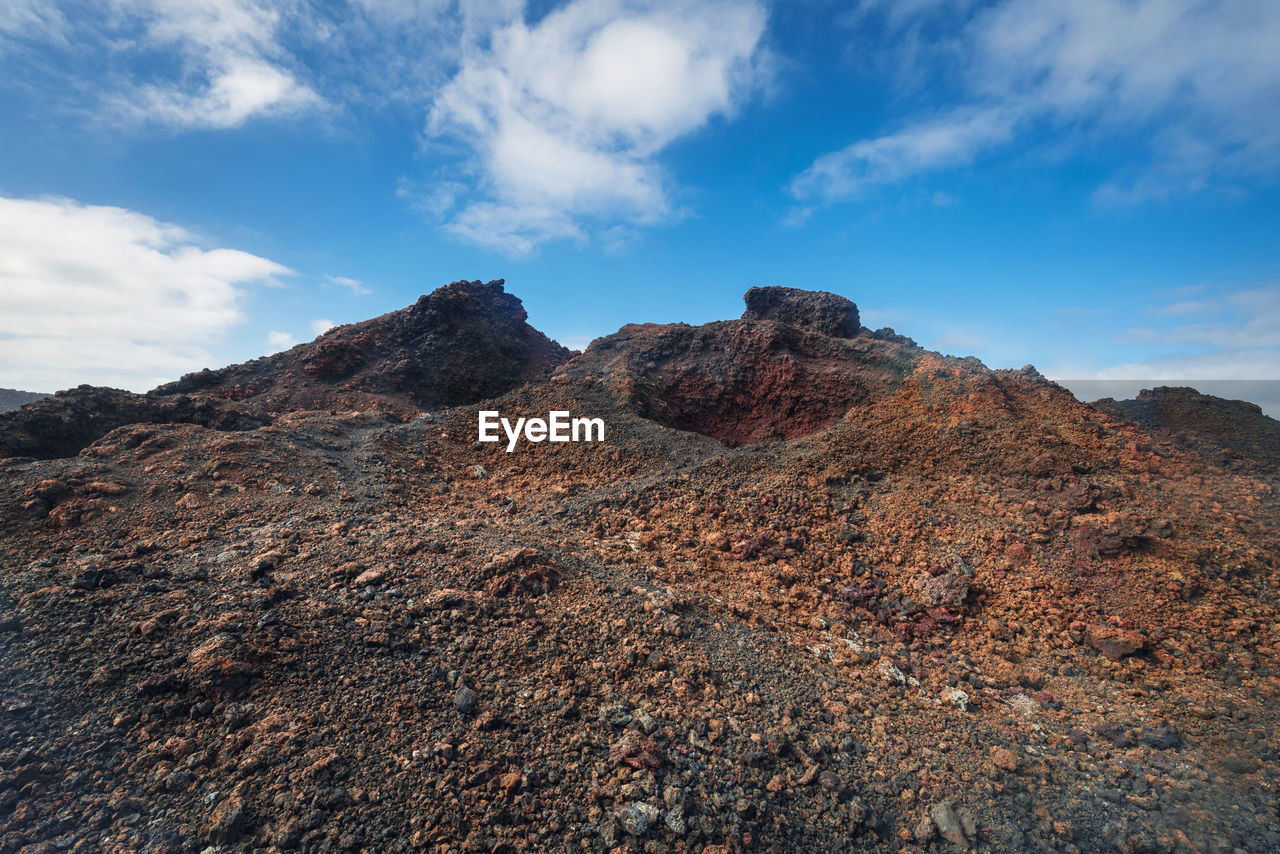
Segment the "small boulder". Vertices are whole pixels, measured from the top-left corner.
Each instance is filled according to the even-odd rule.
[[[454,707],[458,715],[467,716],[473,713],[477,707],[479,699],[477,693],[468,686],[462,685],[458,689],[454,696]]]
[[[958,567],[948,570],[935,566],[919,575],[913,583],[918,592],[917,596],[921,604],[930,609],[941,607],[957,612],[963,609],[965,601],[969,594],[970,577]]]

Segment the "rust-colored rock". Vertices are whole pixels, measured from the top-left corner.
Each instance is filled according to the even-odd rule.
[[[1146,638],[1140,633],[1104,625],[1090,625],[1085,631],[1085,642],[1104,656],[1113,660],[1118,660],[1141,651],[1146,646]]]

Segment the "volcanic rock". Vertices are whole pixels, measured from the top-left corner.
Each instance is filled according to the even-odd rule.
[[[1280,422],[1265,415],[1259,406],[1250,402],[1224,399],[1201,393],[1192,387],[1159,387],[1141,390],[1136,399],[1118,401],[1107,397],[1093,403],[1101,410],[1136,423],[1156,436],[1192,450],[1218,465],[1258,468],[1271,472],[1280,471]]]
[[[1094,625],[1088,627],[1085,633],[1085,642],[1106,657],[1116,660],[1135,653],[1144,648],[1147,640],[1140,633],[1104,625]]]
[[[898,335],[833,337],[797,317],[626,327],[546,374],[495,382],[501,395],[422,413],[391,332],[417,323],[406,308],[342,358],[304,368],[318,347],[246,367],[187,395],[190,403],[264,419],[235,431],[177,422],[123,424],[69,457],[0,459],[0,851],[344,851],[896,851],[964,846],[993,851],[1069,851],[1275,850],[1278,836],[1280,484],[1276,471],[1223,463],[1079,401],[1032,370],[1004,371],[927,351]],[[606,420],[606,443],[524,443],[511,453],[474,441],[479,408],[531,414],[565,410]],[[446,317],[512,317],[501,294],[467,284],[456,297],[479,311],[438,310],[420,330],[424,341],[449,342]],[[461,362],[491,377],[506,363],[479,348]]]
[[[85,447],[119,427],[136,424],[185,423],[226,431],[249,430],[270,423],[269,417],[240,410],[221,401],[198,398],[183,394],[161,396],[153,394],[141,395],[121,390],[83,385],[39,399],[21,408],[0,415],[0,457],[24,456],[45,459],[73,456]]]
[[[630,402],[638,414],[676,428],[714,437],[731,446],[803,436],[832,425],[854,406],[890,393],[922,354],[906,346],[884,346],[869,339],[851,337],[857,330],[857,307],[840,296],[781,288],[753,288],[747,295],[748,309],[740,320],[711,323],[704,326],[633,324],[594,342],[563,374],[569,381],[591,375],[603,377],[615,395]]]
[[[270,423],[276,414],[300,410],[374,410],[406,418],[418,414],[419,409],[468,403],[502,393],[524,382],[541,377],[570,357],[570,352],[528,325],[521,300],[505,292],[502,280],[451,283],[419,299],[413,306],[366,321],[332,329],[312,342],[299,345],[286,352],[237,365],[190,374],[143,395],[82,385],[0,416],[0,457],[26,456],[44,459],[71,456],[117,427],[135,424],[186,423],[222,430],[250,430]]]
[[[858,335],[861,329],[858,307],[852,301],[835,294],[819,291],[810,291],[778,286],[750,288],[743,297],[747,307],[741,318],[745,320],[770,320],[812,331],[822,335],[839,338],[852,338]]]
[[[379,410],[411,415],[415,409],[463,404],[502,394],[517,385],[543,376],[570,357],[570,352],[529,325],[521,300],[506,292],[501,281],[457,281],[439,288],[407,308],[366,321],[330,329],[314,341],[301,344],[285,352],[243,364],[190,374],[155,391],[163,395],[182,393],[232,400],[255,411],[277,412],[307,409]]]
[[[950,801],[944,801],[931,808],[931,819],[941,837],[954,845],[964,846],[966,841],[960,822],[955,813],[953,805]]]

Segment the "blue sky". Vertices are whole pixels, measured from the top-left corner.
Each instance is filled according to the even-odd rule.
[[[1272,380],[1280,373],[1280,5],[1269,0],[995,0],[864,0],[854,3],[578,0],[559,4],[428,0],[115,0],[94,3],[10,0],[0,10],[0,386],[52,390],[85,381],[143,390],[188,371],[252,358],[312,337],[320,329],[394,310],[450,280],[505,278],[538,328],[575,348],[630,321],[698,322],[738,316],[746,287],[770,283],[834,291],[857,301],[869,326],[890,325],[930,347],[1007,368],[1031,362],[1055,379]]]

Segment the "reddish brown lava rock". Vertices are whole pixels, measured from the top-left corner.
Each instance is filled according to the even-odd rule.
[[[624,764],[637,769],[658,770],[662,761],[661,749],[656,740],[630,729],[610,748],[609,759],[613,765]]]
[[[888,394],[896,378],[910,371],[917,352],[912,348],[858,336],[857,310],[853,303],[831,294],[808,294],[787,289],[755,288],[747,293],[748,309],[742,319],[691,327],[684,324],[632,324],[595,342],[569,366],[568,376],[604,375],[618,394],[632,400],[639,414],[670,426],[714,437],[731,446],[804,436],[835,423],[853,406]]]
[[[1111,660],[1118,660],[1141,650],[1146,646],[1146,638],[1137,632],[1104,625],[1089,625],[1085,631],[1085,643]]]
[[[952,611],[961,609],[969,593],[970,579],[964,572],[958,569],[935,572],[928,571],[917,577],[915,583],[921,603],[928,608],[944,607]]]
[[[481,571],[481,577],[486,580],[485,590],[492,596],[529,595],[537,596],[546,594],[558,585],[561,572],[541,553],[531,548],[517,548],[495,556]]]

